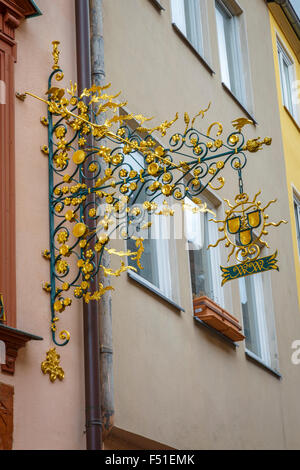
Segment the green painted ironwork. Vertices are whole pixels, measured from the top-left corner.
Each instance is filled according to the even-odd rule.
[[[90,196],[96,196],[100,208],[104,206],[103,199],[110,200],[116,222],[113,228],[106,231],[109,238],[113,230],[119,230],[125,240],[131,238],[133,230],[130,228],[139,226],[143,220],[143,212],[154,213],[155,209],[140,208],[140,212],[132,210],[116,210],[122,199],[122,190],[128,197],[128,203],[132,209],[141,194],[145,194],[149,203],[154,203],[163,194],[166,199],[170,198],[176,201],[182,201],[187,197],[196,198],[208,188],[217,189],[211,184],[218,179],[221,188],[225,183],[220,176],[226,165],[230,164],[232,169],[236,171],[241,185],[243,169],[247,163],[245,139],[241,131],[232,132],[224,142],[219,139],[220,131],[216,139],[191,127],[183,133],[173,134],[169,141],[169,147],[156,154],[154,150],[154,145],[162,148],[153,134],[146,134],[122,125],[115,136],[106,134],[105,138],[94,136],[92,149],[81,144],[91,127],[87,124],[74,130],[64,115],[55,111],[61,99],[53,91],[53,79],[63,75],[62,70],[57,67],[50,75],[48,85],[49,92],[48,101],[55,106],[48,105],[48,151],[49,173],[49,224],[50,246],[47,256],[50,260],[50,283],[51,325],[53,342],[58,346],[65,346],[69,340],[69,333],[61,330],[58,341],[56,326],[57,316],[71,301],[64,298],[64,292],[74,289],[75,298],[84,297],[85,293],[82,283],[88,277],[82,265],[89,265],[88,280],[95,279],[101,266],[101,261],[105,246],[105,242],[98,253],[87,254],[87,248],[92,239],[97,239],[102,230],[101,219],[101,211],[90,216],[89,210],[93,207]],[[85,238],[87,245],[81,248],[82,237],[77,237],[63,253],[57,241],[57,237],[64,232],[69,240],[72,236],[64,211],[73,205],[74,217],[77,223],[83,223],[89,219],[94,222],[94,227]],[[101,154],[109,143],[109,162],[108,167],[115,180],[113,195],[105,196],[113,187],[103,176],[101,161]],[[87,107],[85,115],[89,122],[97,122],[97,117],[92,104],[87,106],[85,96],[73,96],[74,105],[70,111],[75,114],[80,104]],[[84,162],[75,166],[68,157],[61,158],[61,152],[71,152],[81,150],[85,152]],[[150,158],[148,153],[142,153],[143,165],[137,157],[135,147],[140,149],[144,145],[152,149]],[[64,192],[66,185],[71,182],[76,186],[72,195]],[[63,260],[68,260],[67,266],[59,273],[57,267]],[[158,168],[155,174],[148,173],[151,163],[157,164]],[[75,259],[75,269],[70,269],[69,258]],[[95,169],[91,175],[84,172],[87,167]],[[128,152],[124,142],[130,143],[131,147]],[[93,183],[90,189],[86,186],[87,181]],[[57,133],[64,137],[57,140]],[[67,170],[71,173],[66,177]],[[55,308],[58,302],[59,309]]]

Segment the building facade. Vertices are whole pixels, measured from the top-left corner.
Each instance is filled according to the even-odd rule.
[[[127,104],[119,111],[123,114],[154,116],[158,123],[187,111],[191,117],[209,107],[197,124],[205,134],[211,123],[222,122],[225,136],[233,133],[232,120],[244,118],[255,122],[242,129],[247,139],[273,137],[272,146],[249,155],[244,177],[244,191],[252,198],[260,191],[263,205],[276,198],[278,202],[267,209],[271,222],[286,219],[293,228],[293,236],[289,225],[269,228],[268,247],[261,247],[264,257],[278,251],[280,271],[271,271],[226,283],[222,289],[220,265],[226,265],[228,252],[220,246],[206,251],[207,243],[216,244],[218,233],[208,213],[185,218],[185,237],[163,237],[168,228],[160,227],[162,241],[145,242],[144,269],[113,278],[112,315],[114,414],[104,445],[107,449],[297,449],[300,445],[298,429],[300,416],[297,405],[300,377],[293,345],[300,337],[300,326],[295,259],[295,221],[291,207],[291,168],[284,157],[289,151],[283,130],[282,113],[278,108],[278,70],[274,64],[274,20],[270,20],[268,6],[264,0],[200,0],[102,0],[105,77],[116,93],[120,90]],[[75,4],[73,0],[32,2],[0,0],[1,79],[6,85],[6,105],[1,104],[1,171],[5,184],[1,188],[1,237],[1,287],[6,321],[0,325],[0,340],[7,351],[0,375],[0,412],[5,424],[0,430],[2,448],[25,449],[85,449],[85,409],[82,302],[75,300],[61,318],[60,327],[70,332],[71,340],[66,347],[57,348],[66,377],[51,383],[39,367],[52,345],[49,327],[49,298],[42,288],[42,281],[49,281],[49,264],[41,255],[49,246],[48,170],[47,159],[40,150],[47,142],[47,128],[39,122],[48,110],[44,102],[28,98],[24,101],[15,99],[14,94],[28,91],[44,98],[53,62],[51,41],[60,40],[60,63],[64,71],[63,87],[75,81],[77,73]],[[227,207],[224,198],[233,201],[240,189],[233,169],[224,167],[226,183],[220,191],[207,190],[202,198],[219,219],[223,220]],[[196,319],[196,301],[200,296],[215,315],[232,316],[231,323],[246,339],[238,342]],[[175,122],[170,135],[183,132],[185,124],[182,119]],[[130,247],[118,239],[111,245],[120,251]],[[296,127],[289,130],[289,143],[298,137]],[[168,138],[156,136],[158,145],[168,146]],[[112,269],[120,266],[112,259]]]
[[[299,169],[299,153],[297,149],[299,142],[300,135],[299,130],[299,82],[300,76],[299,53],[299,32],[300,28],[299,19],[299,4],[297,7],[297,2],[291,3],[295,17],[294,21],[285,14],[285,10],[275,2],[271,2],[269,6],[270,10],[271,26],[277,89],[284,149],[284,153],[286,164],[287,183],[289,194],[289,198],[291,218],[291,224],[298,291],[298,297],[300,300],[300,273],[299,250],[300,243],[299,194],[299,186],[300,182]]]

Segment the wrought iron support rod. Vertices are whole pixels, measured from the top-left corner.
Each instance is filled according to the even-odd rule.
[[[98,309],[97,302],[94,300],[87,303],[83,302],[84,349],[85,385],[86,427],[86,438],[87,450],[102,450],[102,436],[101,403],[100,368],[99,337],[99,328]],[[90,32],[89,9],[89,2],[85,0],[75,0],[76,18],[76,35],[77,57],[78,88],[80,92],[85,88],[91,88],[91,70],[90,47]],[[97,279],[94,279],[91,286],[92,291],[98,290]],[[87,179],[86,183],[89,188],[92,183]],[[87,220],[86,225],[90,228],[91,221]],[[92,193],[88,202],[96,196]],[[89,145],[92,145],[92,139]]]

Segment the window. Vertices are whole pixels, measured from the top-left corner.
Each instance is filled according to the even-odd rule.
[[[189,253],[189,258],[192,290],[193,298],[204,296],[208,297],[224,308],[224,299],[223,290],[221,286],[220,255],[219,247],[213,248],[207,250],[208,244],[214,244],[218,238],[218,230],[217,225],[213,222],[208,222],[212,217],[211,213],[193,213],[191,210],[185,209],[185,234],[187,241]],[[185,203],[192,208],[197,206],[187,197]]]
[[[146,281],[150,288],[157,290],[170,300],[177,302],[178,300],[177,275],[175,249],[175,242],[171,235],[171,224],[173,221],[171,217],[162,215],[151,215],[144,211],[145,215],[137,226],[136,236],[141,236],[144,238],[144,251],[141,262],[143,269],[138,266],[136,261],[128,260],[128,264],[136,268],[138,276],[142,278]],[[142,189],[135,192],[129,204],[133,206],[141,205],[151,197],[147,191],[147,184]],[[130,158],[130,164],[133,169],[139,172],[144,168],[144,157],[136,151],[132,156],[134,157],[134,163]],[[133,252],[137,251],[134,238],[127,241],[127,248]],[[165,197],[162,195],[153,201],[158,205],[158,213],[160,205],[162,207]],[[144,229],[141,235],[138,234],[138,230],[148,222],[152,224],[147,230]],[[135,274],[131,270],[130,275],[135,278]]]
[[[208,60],[209,58],[208,33],[208,21],[206,16],[207,12],[206,7],[206,0],[172,0],[172,18],[173,22],[181,32],[188,40],[199,54],[203,57]]]
[[[216,16],[219,52],[221,71],[222,81],[231,91],[234,95],[242,104],[246,105],[246,99],[245,84],[243,78],[243,56],[241,48],[241,40],[239,31],[240,27],[239,22],[239,16],[233,14],[222,2],[216,1]]]
[[[290,113],[295,119],[297,121],[298,119],[296,105],[293,101],[293,83],[295,79],[294,65],[281,43],[277,40],[278,55],[279,61],[280,74],[282,95],[283,103]]]
[[[300,200],[294,194],[294,208],[296,227],[297,239],[298,243],[299,257],[300,255]]]
[[[274,370],[278,370],[278,360],[276,336],[272,302],[270,278],[269,273],[259,273],[239,279],[240,300],[241,300],[245,340],[246,344],[246,351],[251,353],[252,356]]]

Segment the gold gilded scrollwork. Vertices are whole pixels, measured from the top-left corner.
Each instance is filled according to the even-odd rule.
[[[220,184],[220,186],[219,187],[215,187],[209,182],[208,184],[210,188],[217,191],[217,190],[221,190],[224,186],[225,182],[225,178],[223,177],[219,177],[218,180]]]
[[[42,289],[51,295],[51,328],[54,344],[62,346],[69,342],[70,333],[58,330],[59,315],[72,304],[71,296],[88,302],[100,299],[111,287],[99,283],[95,291],[91,281],[95,279],[100,268],[105,276],[119,277],[123,272],[136,269],[122,261],[119,269],[111,269],[100,262],[103,251],[121,258],[126,257],[136,262],[137,268],[142,269],[141,258],[144,251],[143,238],[134,237],[126,227],[137,222],[141,209],[127,207],[126,224],[121,233],[122,237],[135,240],[136,250],[132,252],[116,250],[108,247],[115,219],[122,213],[122,206],[127,206],[130,196],[144,185],[153,200],[143,202],[143,210],[159,215],[172,216],[174,212],[165,200],[163,209],[158,209],[154,200],[159,195],[184,201],[186,196],[190,196],[201,212],[210,212],[206,205],[197,197],[208,186],[215,191],[223,188],[225,180],[218,175],[229,159],[243,150],[244,138],[233,133],[227,142],[220,138],[224,128],[220,122],[212,122],[205,135],[192,127],[199,116],[203,119],[211,104],[205,109],[201,110],[191,119],[188,113],[184,114],[185,129],[183,133],[178,132],[170,138],[171,148],[164,147],[151,135],[154,131],[159,132],[163,138],[178,119],[178,112],[173,119],[151,128],[144,127],[150,119],[140,114],[123,114],[122,109],[127,103],[116,100],[120,94],[107,94],[110,84],[102,87],[95,85],[78,93],[78,84],[71,82],[67,88],[53,86],[53,77],[59,81],[64,77],[59,64],[60,56],[59,41],[53,41],[53,64],[46,96],[41,98],[30,92],[16,95],[23,100],[28,95],[46,104],[49,118],[41,117],[41,123],[48,128],[48,144],[41,148],[42,153],[48,157],[51,174],[55,170],[58,181],[49,199],[51,217],[58,218],[64,224],[58,231],[51,230],[51,240],[55,237],[59,246],[51,245],[51,251],[43,251],[43,257],[50,261],[51,283],[45,282]],[[42,364],[42,372],[49,375],[52,382],[63,379],[64,373],[59,364],[59,356],[54,347],[48,351],[46,360]],[[256,243],[249,243],[252,228],[248,229],[243,221],[243,234],[238,233],[243,246],[235,244],[232,249],[245,258],[254,254]],[[257,138],[247,142],[246,149],[253,153],[272,142],[267,138],[261,142]],[[144,159],[144,168],[137,171],[130,163],[137,151]],[[240,130],[251,121],[240,118],[233,122],[235,129]],[[236,197],[236,205],[244,211],[248,196],[241,200]],[[97,205],[100,200],[107,205],[104,214],[98,214]],[[256,225],[255,214],[244,214],[251,226]],[[76,247],[81,249],[77,264],[72,263],[72,254],[77,254]],[[138,126],[132,133],[126,124],[137,120]],[[90,116],[106,115],[104,122],[100,124]],[[242,164],[233,158],[233,167],[239,170]],[[91,192],[97,196],[97,204],[89,201]],[[76,279],[70,276],[74,268],[79,270]],[[182,184],[185,176],[192,177],[189,184]],[[88,143],[88,135],[93,136],[92,149]],[[230,237],[224,235],[226,246],[230,246]],[[64,344],[58,344],[55,339],[57,333]],[[72,176],[66,171],[70,162],[72,170]],[[140,226],[142,230],[149,228],[149,222]],[[101,172],[101,159],[105,164],[105,172]],[[97,142],[105,138],[107,142],[104,146]],[[264,218],[263,231],[265,236],[267,224]],[[93,184],[87,186],[87,179],[94,179]],[[91,229],[87,219],[92,219],[94,224]],[[107,146],[110,140],[114,147]],[[236,226],[232,220],[229,225]],[[75,140],[79,144],[73,147]],[[205,163],[213,159],[214,163]],[[89,243],[94,237],[95,243]]]
[[[198,114],[192,119],[191,125],[192,129],[194,126],[195,120],[196,122],[197,117],[201,116],[203,120],[206,112],[210,109],[211,103],[211,102],[209,103],[207,108],[203,110],[200,110]]]
[[[52,42],[53,48],[52,55],[54,60],[54,64],[52,68],[53,70],[57,70],[60,68],[59,65],[59,60],[60,52],[58,48],[60,42],[56,40]]]
[[[53,48],[52,54],[54,61],[54,63],[52,67],[53,70],[60,70],[59,61],[60,52],[58,47],[60,43],[61,42],[56,40],[52,42]],[[57,72],[57,73],[55,76],[56,80],[58,81],[62,80],[64,76],[63,72]]]
[[[218,126],[218,133],[217,131],[216,135],[219,136],[222,134],[223,130],[223,125],[219,122],[216,122],[212,123],[209,127],[207,131],[207,132],[206,136],[207,135],[209,138],[213,127]]]
[[[259,141],[260,137],[250,140],[248,140],[245,147],[244,146],[244,150],[247,150],[252,153],[256,153],[259,150],[261,150],[263,145],[271,145],[272,141],[272,139],[268,137],[267,137],[262,141],[261,142]]]
[[[44,374],[49,374],[49,378],[52,383],[54,383],[58,378],[61,382],[63,380],[65,375],[64,371],[60,365],[60,355],[56,353],[56,348],[54,347],[49,350],[46,354],[46,360],[41,363],[41,369]]]

